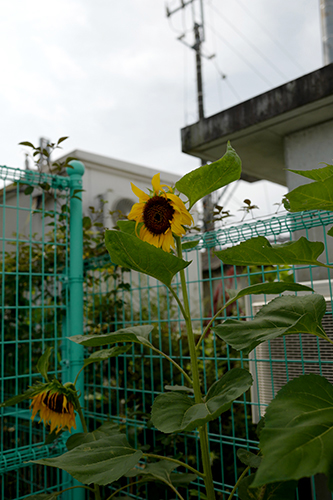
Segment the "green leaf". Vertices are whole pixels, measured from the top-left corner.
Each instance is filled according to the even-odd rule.
[[[170,477],[172,484],[176,487],[188,487],[189,484],[197,479],[197,475],[196,474],[188,473],[181,473],[183,474],[176,473],[172,473],[171,472]]]
[[[150,244],[139,239],[139,238],[121,231],[111,230],[106,230],[105,237],[106,247],[114,264],[146,274],[157,279],[166,285],[170,287],[172,279],[181,269],[185,269],[190,263],[185,261]]]
[[[79,445],[70,451],[58,457],[43,459],[32,461],[34,463],[58,468],[66,471],[76,479],[84,484],[91,484],[106,485],[116,481],[134,467],[143,455],[142,451],[133,449],[129,444],[125,435],[119,434],[92,442]]]
[[[328,235],[333,237],[333,227],[331,228],[330,229],[327,233]]]
[[[182,242],[182,249],[184,250],[188,250],[194,248],[200,243],[200,238],[199,240],[187,241],[186,240],[183,244]]]
[[[220,159],[208,165],[202,166],[190,172],[181,178],[175,185],[178,191],[186,195],[190,201],[189,209],[198,201],[207,195],[228,184],[240,178],[241,172],[241,160],[229,143],[228,142],[226,154]]]
[[[66,136],[62,137],[58,140],[57,145],[58,145],[67,139],[68,139],[69,136]]]
[[[296,241],[282,244],[272,245],[263,235],[243,242],[238,245],[220,251],[214,252],[219,259],[225,264],[238,265],[296,265],[300,264],[304,265],[314,265],[326,267],[331,267],[317,261],[317,257],[324,251],[324,244],[321,242],[311,242],[303,237]]]
[[[295,492],[297,485],[297,481],[289,481],[281,482],[270,484],[266,486],[256,488],[252,488],[252,484],[255,476],[254,474],[244,478],[240,483],[238,493],[240,500],[258,500],[260,497],[260,500],[295,500]]]
[[[119,220],[117,223],[117,225],[121,231],[133,235],[131,236],[136,236],[135,228],[136,226],[136,222],[134,221],[123,221]]]
[[[197,475],[187,473],[183,474],[173,473],[171,472],[179,466],[179,465],[166,460],[162,460],[156,463],[149,464],[144,468],[135,468],[130,471],[126,474],[126,477],[142,476],[141,482],[159,481],[171,486],[188,486],[188,484],[197,479]]]
[[[284,480],[297,480],[303,477],[308,477],[322,472],[328,477],[329,489],[333,491],[333,477],[332,473],[333,455],[333,387],[325,378],[314,374],[300,376],[284,386],[267,408],[265,416],[265,426],[261,433],[260,440],[260,447],[263,454],[263,460],[256,474],[253,485],[257,487],[263,484]]]
[[[82,220],[82,224],[84,229],[90,229],[92,226],[92,222],[90,218],[91,217],[85,216]]]
[[[264,427],[265,423],[265,418],[263,415],[259,421],[257,425],[257,427],[255,431],[258,438],[260,438],[260,436],[261,432]]]
[[[155,463],[149,464],[144,468],[135,468],[130,471],[126,474],[126,477],[145,476],[147,481],[158,480],[167,484],[171,484],[170,473],[180,465],[166,460],[162,460]]]
[[[326,308],[325,300],[321,295],[315,294],[299,297],[289,295],[276,298],[260,309],[260,310],[252,321],[247,321],[228,319],[222,324],[212,328],[217,335],[234,349],[241,350],[246,354],[253,350],[256,346],[265,341],[270,340],[282,335],[286,335],[304,333],[312,334],[327,340],[327,336],[321,324]]]
[[[89,433],[76,433],[70,436],[65,444],[69,452],[70,451],[80,445],[97,441],[97,440],[106,438],[107,437],[111,437],[117,435],[121,435],[119,425],[115,424],[111,422],[106,422],[94,431]]]
[[[32,148],[35,149],[34,145],[30,142],[26,141],[22,141],[24,142],[20,142],[19,145],[27,146]]]
[[[33,186],[28,186],[24,191],[25,196],[26,195],[30,195],[33,192],[34,188]]]
[[[290,282],[265,282],[253,285],[252,285],[241,290],[233,297],[225,303],[225,308],[230,304],[244,296],[254,294],[272,294],[276,295],[284,292],[285,291],[307,291],[311,292],[314,290],[312,288],[296,283]]]
[[[148,339],[149,335],[155,326],[149,325],[142,325],[140,326],[136,326],[130,327],[116,331],[111,333],[98,335],[94,334],[90,335],[80,335],[69,337],[69,339],[76,343],[86,346],[99,347],[119,342],[133,342],[143,344],[149,346],[151,345]]]
[[[47,382],[48,380],[48,375],[49,361],[53,348],[54,347],[47,347],[43,354],[42,355],[38,360],[37,365],[37,369],[38,371],[43,377]]]
[[[31,398],[40,392],[41,388],[42,387],[46,385],[44,384],[38,383],[33,386],[23,393],[15,396],[5,401],[0,404],[0,407],[6,407],[13,406],[27,399]]]
[[[325,181],[329,178],[333,176],[333,165],[326,164],[326,167],[313,169],[311,170],[296,170],[288,169],[289,171],[305,177],[316,181]]]
[[[256,455],[248,450],[244,449],[245,448],[241,448],[237,450],[237,456],[242,463],[253,468],[258,468],[261,462],[262,458],[261,456]]]
[[[333,175],[324,181],[320,181],[314,182],[300,186],[285,195],[284,204],[287,209],[292,212],[297,212],[307,210],[324,210],[333,211]]]
[[[42,182],[44,183],[40,183],[39,185],[43,190],[48,191],[51,189],[50,183],[49,185],[47,182]]]
[[[176,385],[173,386],[169,385],[165,385],[164,389],[167,391],[173,391],[188,392],[194,394],[194,392],[193,388],[190,388],[186,386],[182,386]]]
[[[209,390],[205,398],[203,403],[196,404],[192,398],[180,392],[162,393],[155,400],[152,407],[152,421],[155,427],[164,433],[168,433],[184,431],[190,431],[216,418],[229,409],[233,401],[240,396],[250,388],[252,384],[252,377],[248,371],[240,368],[234,368],[229,371],[218,381],[213,384]]]
[[[119,355],[123,354],[128,351],[131,347],[131,345],[127,346],[117,346],[109,349],[105,349],[92,353],[89,357],[84,360],[84,366],[86,366],[92,363],[97,362],[103,361],[110,358],[119,356]]]

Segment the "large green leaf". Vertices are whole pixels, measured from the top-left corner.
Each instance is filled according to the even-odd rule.
[[[280,294],[286,291],[308,291],[310,292],[314,290],[307,286],[296,283],[288,282],[265,282],[252,285],[241,290],[233,297],[229,301],[225,303],[225,308],[230,304],[244,296],[255,294],[266,294],[275,295]]]
[[[117,480],[125,474],[136,465],[142,456],[143,452],[132,448],[127,441],[126,436],[119,434],[92,442],[79,445],[70,451],[58,457],[42,459],[33,461],[33,463],[60,468],[68,473],[83,484],[93,484],[104,485],[109,484]]]
[[[324,244],[321,242],[311,242],[303,237],[296,241],[282,244],[272,245],[263,235],[243,242],[238,245],[219,251],[215,252],[216,256],[225,264],[240,265],[305,265],[314,265],[328,267],[318,261],[317,259],[324,249]]]
[[[114,264],[146,274],[155,278],[169,287],[173,278],[181,269],[185,269],[190,263],[185,261],[146,242],[131,234],[122,231],[110,230],[105,231],[105,241],[106,247]]]
[[[155,328],[151,325],[143,325],[139,326],[134,326],[119,330],[115,332],[105,334],[97,335],[94,334],[90,335],[80,335],[69,337],[70,340],[76,343],[86,346],[98,347],[115,343],[120,342],[133,342],[143,344],[149,346],[151,345],[148,339],[150,332]]]
[[[281,335],[286,335],[300,333],[307,333],[312,334],[324,339],[328,338],[321,324],[322,319],[326,309],[325,299],[321,295],[315,294],[300,297],[292,296],[283,296],[275,299],[263,306],[252,321],[247,321],[228,319],[223,324],[213,327],[213,331],[223,340],[232,347],[237,350],[241,350],[246,354],[253,350],[256,346],[265,341],[273,339]]]
[[[228,142],[226,154],[220,159],[208,165],[202,166],[190,172],[181,178],[175,185],[178,191],[186,195],[190,201],[189,209],[198,201],[207,195],[228,184],[240,178],[241,172],[241,160],[235,151]]]
[[[328,478],[330,491],[333,491],[333,387],[325,378],[314,374],[300,376],[284,386],[267,408],[265,416],[265,426],[261,433],[260,440],[260,447],[263,454],[263,460],[256,474],[253,485],[257,487],[264,484],[279,481],[296,480],[323,472]]]
[[[287,169],[290,171],[297,174],[316,181],[325,181],[329,178],[333,176],[333,165],[326,164],[326,167],[318,168],[310,170],[301,170]]]
[[[190,431],[216,418],[229,409],[233,401],[240,396],[250,388],[252,384],[252,377],[248,371],[240,368],[234,368],[226,373],[221,379],[212,385],[202,403],[196,404],[194,400],[185,394],[179,392],[163,393],[158,396],[155,400],[152,407],[152,421],[155,427],[163,432],[168,433],[183,431]]]
[[[318,181],[302,185],[293,190],[285,195],[284,204],[287,210],[293,212],[297,212],[307,210],[326,210],[333,211],[333,175],[323,181]]]
[[[111,422],[106,422],[94,431],[87,433],[76,433],[70,436],[66,442],[66,446],[69,451],[84,443],[90,443],[98,440],[117,435],[121,434],[120,431],[119,425],[115,424]]]
[[[97,362],[103,361],[110,358],[119,356],[119,355],[123,354],[128,351],[131,347],[132,346],[118,346],[108,349],[104,349],[99,351],[93,352],[89,357],[84,360],[84,366],[86,366],[92,363]]]
[[[43,354],[42,355],[38,360],[37,365],[37,369],[42,376],[48,381],[48,375],[49,361],[53,348],[54,347],[47,347]]]
[[[117,223],[117,225],[122,232],[125,232],[134,236],[136,235],[135,230],[136,226],[136,222],[131,220],[123,221],[119,220]]]
[[[295,500],[295,492],[297,485],[297,481],[291,481],[281,482],[269,484],[266,486],[255,488],[251,487],[254,480],[254,474],[246,477],[241,481],[239,486],[238,493],[240,500],[258,500],[260,497],[260,500]]]

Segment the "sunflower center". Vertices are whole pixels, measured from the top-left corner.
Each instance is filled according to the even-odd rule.
[[[57,413],[68,413],[68,411],[65,406],[64,408],[63,406],[64,398],[63,394],[60,394],[56,393],[50,394],[50,392],[48,392],[43,399],[43,403],[51,410]]]
[[[164,233],[171,227],[171,223],[175,211],[172,205],[170,200],[162,196],[154,196],[147,201],[144,208],[143,213],[143,217],[145,226],[152,234],[157,235]]]

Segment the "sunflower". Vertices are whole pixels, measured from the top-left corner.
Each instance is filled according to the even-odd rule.
[[[165,251],[170,252],[170,247],[174,248],[174,243],[173,234],[180,237],[187,233],[183,226],[193,224],[193,218],[187,210],[182,200],[173,191],[171,187],[160,184],[160,173],[154,175],[151,182],[153,188],[149,195],[131,183],[132,189],[135,195],[139,198],[139,202],[134,204],[127,218],[136,221],[136,232],[140,223],[142,223],[138,234],[139,238],[157,247],[161,247]],[[168,188],[167,193],[162,187]]]
[[[50,424],[50,428],[51,434],[56,428],[56,433],[60,432],[62,429],[67,428],[70,433],[72,427],[76,430],[76,424],[75,420],[73,398],[70,391],[63,386],[58,381],[54,380],[49,384],[43,384],[43,389],[34,396],[32,397],[32,401],[30,407],[32,410],[32,415],[31,419],[33,420],[39,410],[40,422],[43,421],[45,425]]]

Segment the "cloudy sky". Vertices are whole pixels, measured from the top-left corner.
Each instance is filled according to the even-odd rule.
[[[166,4],[172,11],[181,4],[179,0],[21,0],[2,1],[0,21],[0,107],[1,111],[0,132],[1,153],[0,164],[22,168],[24,161],[24,149],[17,144],[25,139],[36,144],[41,135],[54,141],[65,135],[71,137],[64,145],[64,152],[79,149],[141,164],[158,170],[168,170],[181,175],[198,166],[198,160],[181,153],[180,128],[197,121],[195,53],[176,39],[185,32],[184,42],[193,44],[193,16],[199,21],[199,0],[167,19]],[[204,59],[203,68],[205,112],[208,116],[316,69],[322,65],[319,0],[204,0],[205,42],[203,49],[205,56],[216,55],[212,60]],[[268,204],[271,187],[267,183],[264,204]]]

